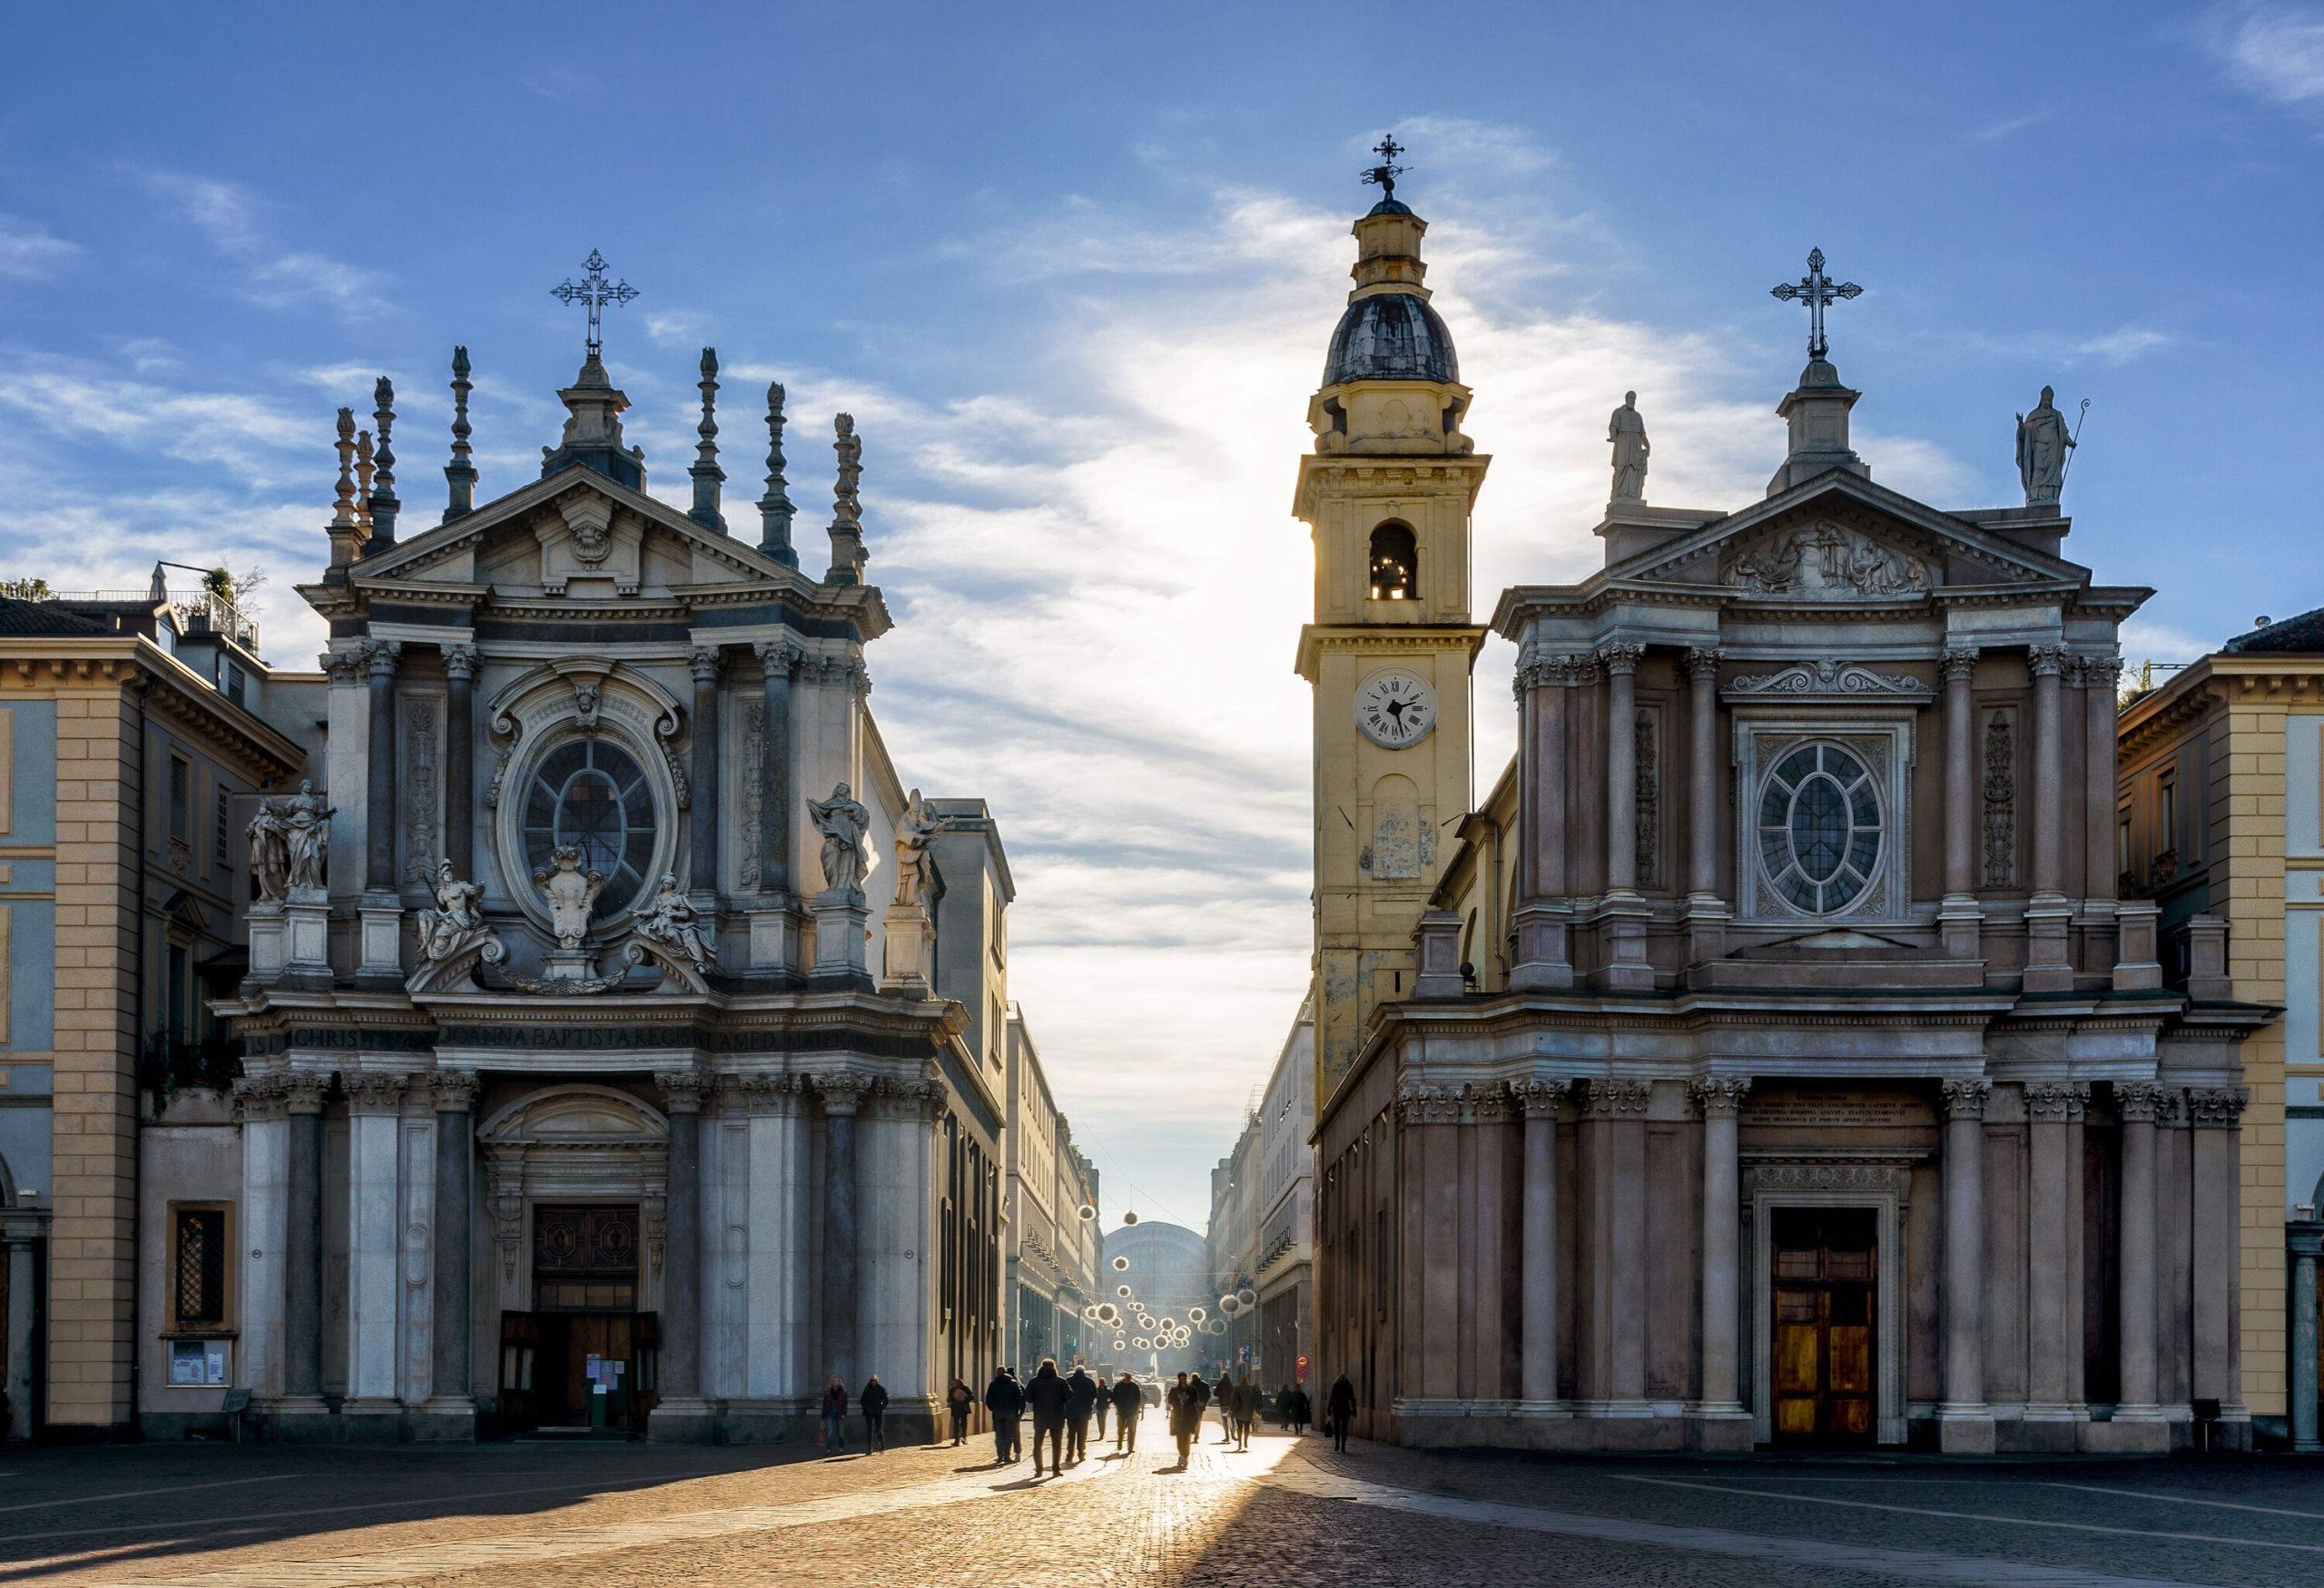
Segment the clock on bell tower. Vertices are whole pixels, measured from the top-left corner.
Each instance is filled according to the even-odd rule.
[[[1441,871],[1443,839],[1471,806],[1471,667],[1486,630],[1471,619],[1469,517],[1489,461],[1458,427],[1470,401],[1447,327],[1429,303],[1419,245],[1426,224],[1393,194],[1395,145],[1383,141],[1384,163],[1366,173],[1384,195],[1356,224],[1355,284],[1331,342],[1322,384],[1309,405],[1315,449],[1301,459],[1295,513],[1311,528],[1315,553],[1315,618],[1302,631],[1296,667],[1314,687],[1314,995],[1319,1105],[1354,1060],[1374,1008],[1408,995],[1413,974],[1413,935]]]

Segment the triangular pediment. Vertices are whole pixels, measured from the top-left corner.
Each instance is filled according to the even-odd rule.
[[[577,464],[509,493],[454,521],[435,526],[354,566],[350,575],[358,587],[490,586],[556,594],[577,584],[590,593],[629,595],[644,588],[764,586],[772,592],[806,587],[811,581],[743,541],[709,530],[668,505]]]
[[[1845,471],[1835,470],[1612,566],[1600,577],[1608,583],[1718,587],[1775,600],[1873,601],[1925,596],[1935,588],[1982,585],[2084,586],[2087,570]]]

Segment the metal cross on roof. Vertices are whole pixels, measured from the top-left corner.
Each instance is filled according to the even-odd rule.
[[[601,309],[607,304],[625,304],[640,294],[625,281],[610,283],[603,274],[606,263],[598,251],[594,250],[584,264],[588,273],[578,285],[569,279],[551,293],[569,304],[578,300],[587,307],[587,357],[595,360],[601,352]]]
[[[1864,290],[1855,282],[1834,283],[1824,274],[1825,258],[1819,248],[1814,248],[1807,258],[1808,274],[1797,283],[1785,282],[1773,287],[1771,294],[1780,300],[1804,301],[1811,312],[1811,334],[1808,351],[1810,360],[1824,358],[1827,350],[1824,319],[1825,309],[1836,300],[1851,300],[1860,295]]]
[[[1384,191],[1384,198],[1393,198],[1395,176],[1403,173],[1407,168],[1394,163],[1397,155],[1406,152],[1403,146],[1397,144],[1391,134],[1385,136],[1373,150],[1382,157],[1382,163],[1364,171],[1362,179],[1365,183],[1380,185]]]

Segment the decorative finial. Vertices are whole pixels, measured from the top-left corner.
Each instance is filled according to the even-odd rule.
[[[356,522],[363,530],[367,541],[371,527],[370,503],[372,480],[376,471],[373,439],[369,429],[359,431],[355,448],[357,487],[355,505]]]
[[[1362,179],[1365,183],[1381,186],[1384,202],[1393,200],[1395,177],[1404,173],[1408,168],[1395,163],[1397,156],[1408,151],[1388,134],[1372,151],[1381,156],[1381,163],[1362,172]]]
[[[833,557],[826,582],[836,584],[859,584],[867,557],[862,533],[860,491],[862,447],[852,415],[841,411],[834,418],[837,475],[834,490],[834,517],[830,529]]]
[[[1834,283],[1824,274],[1825,258],[1819,248],[1812,248],[1807,259],[1808,272],[1798,283],[1784,282],[1772,289],[1772,295],[1782,301],[1798,301],[1807,305],[1811,315],[1811,334],[1807,352],[1811,361],[1825,358],[1827,350],[1824,317],[1826,308],[1836,300],[1852,300],[1860,295],[1864,289],[1853,282]]]
[[[694,486],[694,502],[688,517],[722,536],[728,530],[721,510],[720,495],[724,475],[717,461],[716,436],[719,430],[714,419],[718,362],[714,349],[705,347],[702,351],[699,386],[702,408],[697,459],[689,471]]]
[[[364,532],[358,514],[352,465],[356,451],[356,426],[351,408],[342,407],[337,411],[335,448],[338,466],[333,514],[327,531],[330,547],[330,569],[341,570],[359,556]]]
[[[766,490],[759,504],[762,518],[761,551],[787,566],[796,567],[799,560],[790,540],[794,508],[788,497],[784,474],[785,459],[782,445],[784,422],[785,389],[780,382],[771,382],[767,390],[767,425],[770,438],[767,457]]]
[[[603,274],[606,264],[600,252],[594,249],[583,265],[587,273],[578,284],[568,279],[551,293],[569,304],[577,301],[585,304],[587,313],[587,337],[586,346],[586,363],[598,362],[602,350],[601,311],[607,304],[623,305],[640,294],[624,280],[616,283],[608,281]]]
[[[477,473],[472,465],[469,438],[472,432],[468,415],[468,399],[472,387],[468,350],[463,346],[454,347],[450,388],[455,399],[450,463],[444,469],[450,497],[442,521],[449,522],[471,512]]]
[[[377,467],[374,488],[370,495],[372,529],[367,554],[391,547],[395,543],[396,518],[400,506],[394,490],[394,457],[391,445],[391,429],[394,419],[394,390],[391,380],[383,375],[376,380],[374,417],[378,439],[375,455]]]

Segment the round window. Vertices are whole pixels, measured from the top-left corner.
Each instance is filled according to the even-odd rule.
[[[1814,913],[1832,913],[1856,903],[1868,891],[1878,864],[1882,837],[1879,803],[1872,772],[1855,754],[1834,744],[1813,744],[1794,748],[1779,760],[1763,784],[1758,813],[1759,846],[1766,875],[1774,891],[1795,907]]]
[[[527,862],[533,868],[549,868],[553,852],[563,846],[580,850],[583,868],[601,873],[605,882],[592,914],[600,921],[627,909],[635,901],[649,874],[656,836],[651,784],[636,759],[603,738],[571,740],[544,756],[527,790],[521,833]]]

